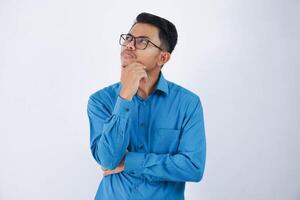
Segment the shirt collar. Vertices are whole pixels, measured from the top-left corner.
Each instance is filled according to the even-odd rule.
[[[168,84],[161,71],[160,73],[158,82],[156,86],[156,90],[157,90],[161,91],[167,95],[169,92]]]

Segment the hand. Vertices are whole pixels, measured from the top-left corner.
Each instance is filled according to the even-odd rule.
[[[120,92],[120,96],[125,99],[129,100],[133,99],[132,98],[136,93],[139,87],[140,83],[141,80],[146,81],[147,81],[148,77],[145,68],[146,70],[146,66],[142,65],[143,64],[136,62],[134,62],[126,66],[122,67],[121,80],[122,88]]]
[[[106,169],[108,168],[101,167],[103,171],[104,171],[103,176],[107,176],[112,174],[121,173],[123,170],[124,172],[124,166],[125,156],[120,163],[119,166],[112,170]]]

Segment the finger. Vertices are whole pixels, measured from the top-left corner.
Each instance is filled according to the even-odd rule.
[[[127,71],[128,70],[135,69],[146,69],[146,66],[139,62],[134,62],[126,66]]]
[[[104,171],[103,176],[105,176],[109,175],[109,173],[105,172]]]
[[[103,175],[103,176],[107,176],[114,173],[113,171],[115,170],[108,170],[104,172]]]
[[[143,69],[141,68],[139,69],[134,69],[133,72],[139,75],[146,74],[148,73]]]
[[[141,64],[135,60],[132,60],[129,62],[122,63],[124,64],[120,66],[124,67],[122,68],[129,68],[137,64]]]
[[[119,173],[123,171],[123,169],[119,167],[115,168],[117,169],[112,170],[108,170],[103,173],[103,176],[105,176],[113,174]]]
[[[139,73],[140,78],[143,79],[147,80],[148,79],[148,75],[146,71],[145,70],[141,70]]]
[[[106,168],[101,166],[101,168],[103,171],[107,171],[109,169]]]

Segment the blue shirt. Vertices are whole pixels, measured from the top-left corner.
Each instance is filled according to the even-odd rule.
[[[90,96],[87,109],[90,125],[90,145],[92,154],[95,160],[102,166],[109,169],[116,168],[126,153],[125,162],[125,168],[123,172],[103,177],[95,197],[96,200],[129,200],[139,199],[164,200],[169,199],[176,200],[180,200],[184,199],[185,182],[190,181],[197,182],[201,180],[203,175],[206,155],[206,144],[203,115],[201,103],[199,97],[195,94],[180,86],[166,80],[161,73],[155,88],[151,95],[145,100],[136,95],[129,102],[118,95],[122,86],[120,82],[100,90]]]

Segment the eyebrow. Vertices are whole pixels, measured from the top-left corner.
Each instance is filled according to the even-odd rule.
[[[132,36],[136,38],[142,38],[151,39],[147,36],[137,36],[137,37],[131,34],[132,33],[127,33],[127,34]]]

